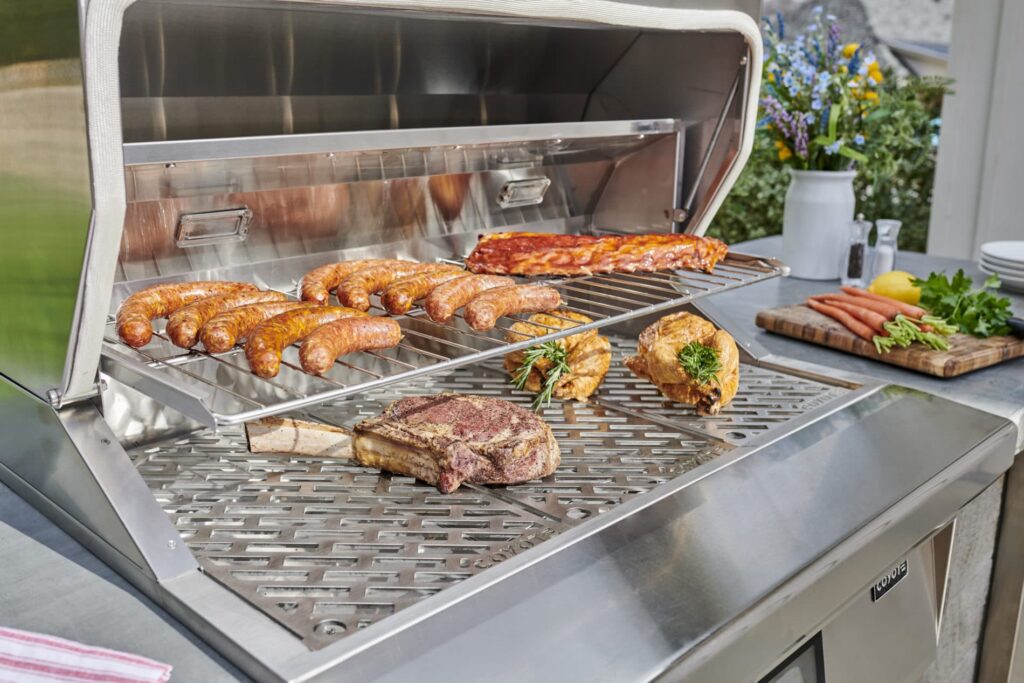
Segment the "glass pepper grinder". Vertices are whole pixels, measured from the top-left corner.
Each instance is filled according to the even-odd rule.
[[[841,283],[844,286],[864,287],[866,283],[868,259],[868,238],[872,224],[861,216],[851,222],[849,228],[848,242],[846,247],[843,251],[843,260],[840,265]]]
[[[876,277],[882,274],[892,271],[895,267],[895,262],[897,251],[897,242],[898,234],[902,224],[900,220],[886,219],[880,219],[875,222],[877,232],[877,236],[872,267],[872,277]]]

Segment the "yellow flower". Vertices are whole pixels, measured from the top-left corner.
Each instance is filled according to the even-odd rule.
[[[768,81],[774,83],[776,80],[775,76],[773,72],[770,72],[767,77]]]
[[[845,65],[840,65],[839,70],[839,72],[844,74],[848,72],[848,67]]]
[[[843,48],[842,54],[847,59],[851,58],[854,54],[860,47],[860,43],[847,43]]]
[[[863,94],[863,99],[873,102],[879,101],[879,95],[875,92],[868,91]]]
[[[783,144],[779,149],[778,153],[778,157],[780,161],[784,161],[792,156],[792,151],[788,147]]]
[[[876,62],[869,69],[869,76],[877,83],[883,83],[884,77],[880,69],[878,67]]]
[[[774,146],[778,149],[783,149],[781,148],[785,147],[785,143],[783,141],[779,140],[775,140],[774,142]]]

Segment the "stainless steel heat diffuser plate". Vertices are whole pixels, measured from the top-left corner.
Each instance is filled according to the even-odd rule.
[[[314,650],[380,620],[684,473],[739,445],[762,439],[797,419],[842,400],[849,390],[749,365],[741,367],[741,392],[718,417],[697,417],[690,408],[665,401],[650,383],[636,379],[622,365],[620,355],[632,353],[634,341],[614,336],[615,358],[608,376],[591,403],[555,402],[541,413],[562,447],[562,463],[555,475],[509,488],[466,485],[448,496],[410,478],[379,473],[345,460],[248,453],[241,425],[201,431],[130,451],[131,458],[207,573],[289,628]],[[501,397],[528,407],[533,396],[513,390],[498,364],[466,366],[323,406],[309,416],[348,428],[401,396],[447,391]]]

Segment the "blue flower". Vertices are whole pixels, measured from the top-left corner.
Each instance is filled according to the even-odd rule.
[[[931,136],[931,143],[932,147],[938,147],[939,143],[939,137],[936,133]]]
[[[780,40],[785,40],[785,23],[781,11],[777,11],[776,15],[777,19],[778,29],[778,36]]]
[[[833,143],[829,145],[824,148],[825,152],[829,155],[833,155],[837,153],[842,143],[838,140]]]
[[[809,124],[813,124],[816,120],[816,115],[812,112],[808,112],[804,114],[804,120]]]
[[[941,117],[937,117],[932,119],[929,123],[933,126],[938,128],[942,126],[942,121]]]
[[[821,15],[823,11],[823,7],[819,5],[812,9],[812,15],[816,16]]]
[[[858,145],[859,146],[864,145],[865,141],[865,137],[861,134],[857,134],[854,138],[854,143]]]
[[[824,106],[822,100],[817,98],[813,98],[811,104],[812,109],[816,111],[820,111]]]
[[[829,22],[833,22],[837,21],[837,16],[831,13],[826,15],[826,20]]]

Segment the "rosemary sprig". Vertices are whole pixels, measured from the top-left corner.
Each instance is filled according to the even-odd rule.
[[[513,375],[513,382],[517,389],[523,390],[531,373],[538,361],[545,359],[551,362],[552,366],[546,373],[541,373],[545,380],[533,403],[534,411],[550,404],[553,392],[560,378],[571,372],[571,368],[567,361],[568,353],[566,349],[555,341],[548,341],[526,349],[522,363]]]
[[[718,382],[717,374],[721,371],[722,367],[718,352],[715,348],[693,341],[684,346],[678,353],[678,359],[685,372],[701,385],[706,384],[712,381]]]

